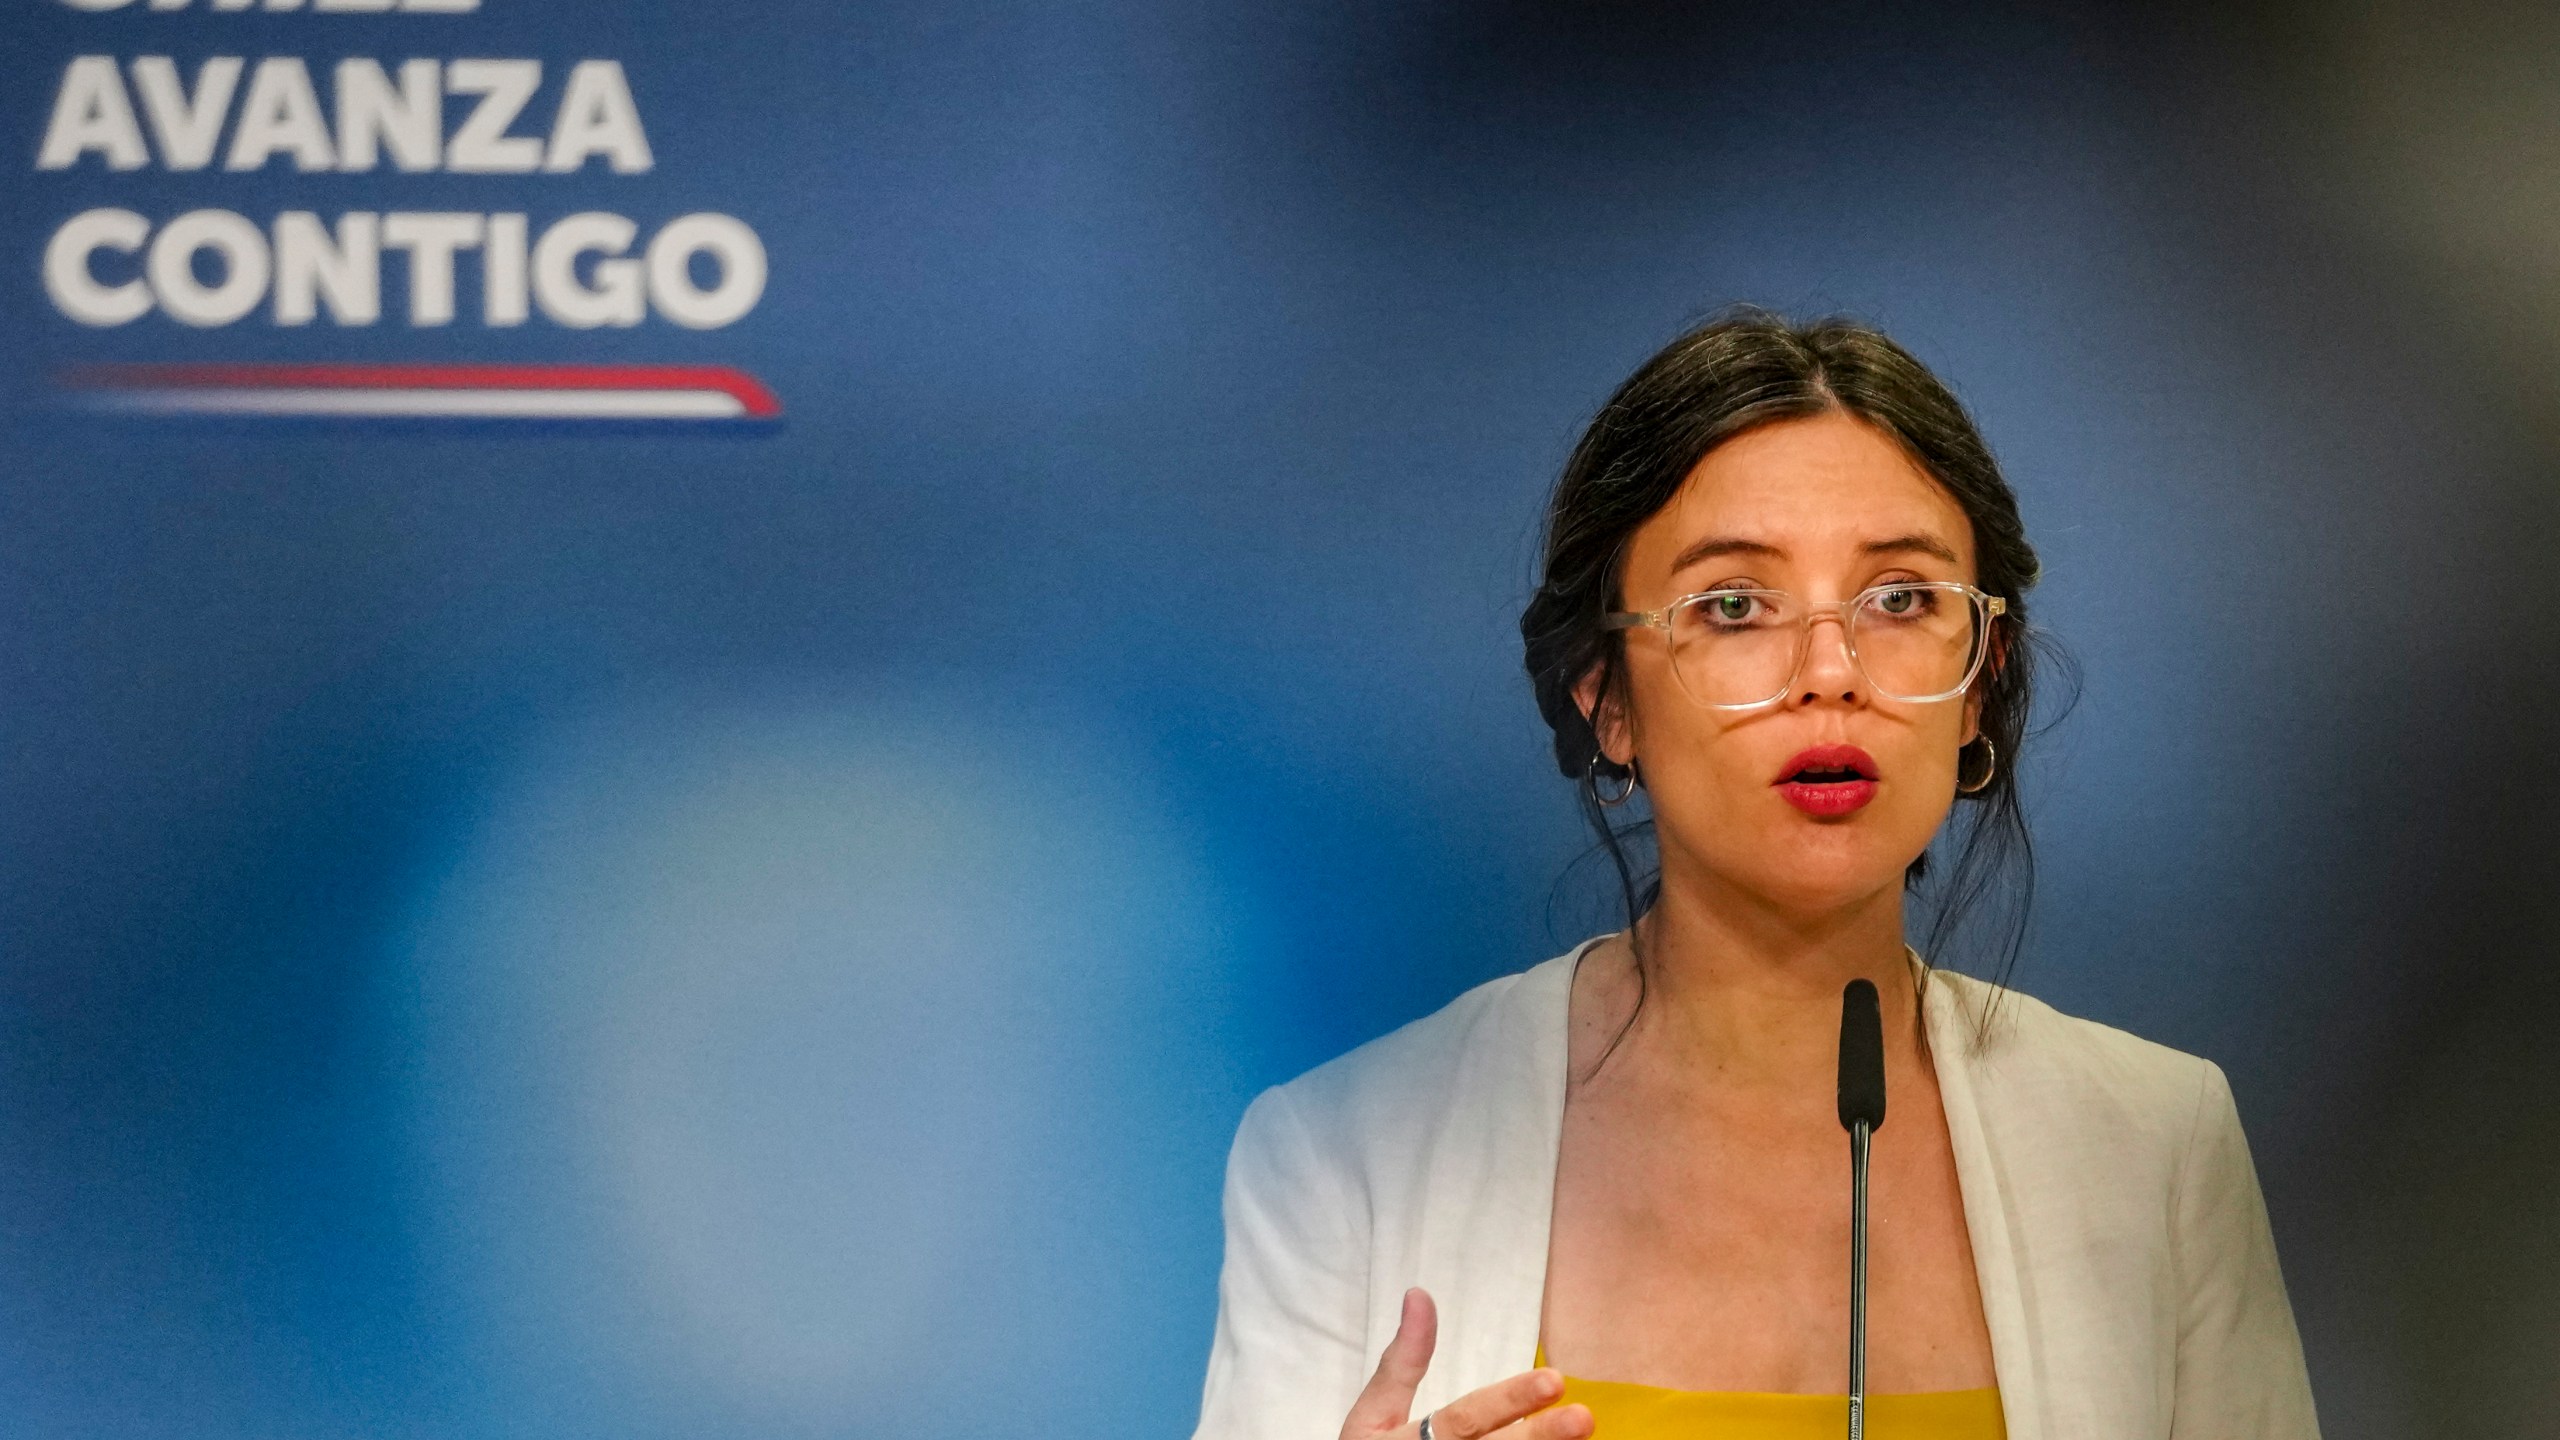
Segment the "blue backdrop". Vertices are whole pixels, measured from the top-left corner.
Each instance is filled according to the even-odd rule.
[[[2498,1363],[2552,1336],[2550,1234],[2524,1219],[2560,1081],[2481,1037],[2549,989],[2548,602],[2552,412],[2529,241],[2504,187],[2425,188],[2529,145],[2387,66],[2416,20],[2263,17],[2167,30],[2085,18],[1845,12],[1783,21],[1671,6],[675,3],[491,0],[464,14],[15,3],[0,56],[0,258],[0,808],[0,1426],[20,1435],[601,1437],[1184,1433],[1209,1343],[1224,1144],[1252,1092],[1614,922],[1519,672],[1516,631],[1545,491],[1582,421],[1625,372],[1692,319],[1733,298],[1878,320],[1956,383],[2007,463],[2048,570],[2037,614],[2082,662],[2086,694],[2029,772],[2045,880],[2024,989],[2223,1063],[2257,1146],[2331,1434],[2528,1433],[2538,1396]],[[503,213],[737,217],[770,257],[761,301],[722,327],[487,325],[469,256],[454,324],[411,324],[405,262],[386,259],[378,323],[78,324],[46,290],[42,256],[66,220],[97,208],[178,214]],[[145,110],[146,163],[38,164],[75,57],[173,57],[303,58],[325,108],[341,58],[536,58],[546,79],[514,133],[545,136],[570,65],[618,60],[652,152],[648,170],[529,174],[170,167]],[[219,421],[102,414],[62,377],[103,362],[723,365],[772,388],[778,422]],[[2486,24],[2443,30],[2445,85],[2507,40]],[[121,284],[146,262],[105,251],[88,273]]]

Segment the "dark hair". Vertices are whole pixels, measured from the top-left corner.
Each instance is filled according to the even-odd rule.
[[[1757,307],[1737,307],[1682,335],[1640,367],[1602,406],[1567,461],[1548,510],[1541,582],[1521,617],[1525,663],[1563,775],[1576,781],[1581,807],[1614,865],[1630,928],[1660,895],[1658,870],[1639,887],[1625,848],[1650,822],[1615,826],[1598,798],[1598,783],[1635,785],[1634,772],[1607,759],[1575,696],[1576,685],[1598,669],[1600,710],[1624,697],[1624,632],[1602,629],[1603,614],[1621,608],[1620,570],[1629,537],[1667,504],[1710,450],[1752,429],[1785,420],[1838,412],[1864,421],[1895,441],[1955,499],[1973,527],[1979,588],[2006,599],[1981,685],[1980,730],[1996,749],[1996,767],[1983,789],[1958,795],[1960,813],[1931,847],[1950,850],[1947,872],[1935,882],[1926,962],[1972,934],[1977,904],[2001,890],[2011,899],[2005,916],[1988,923],[1988,980],[2005,986],[2024,940],[2035,869],[2017,784],[2042,637],[2028,627],[2024,594],[2040,573],[2010,489],[1973,421],[1950,390],[1908,352],[1873,327],[1836,317],[1798,326]],[[1926,852],[1909,866],[1905,883],[1917,883],[1932,868]]]

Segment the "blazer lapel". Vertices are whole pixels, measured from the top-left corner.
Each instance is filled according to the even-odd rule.
[[[1416,1401],[1417,1413],[1532,1367],[1539,1336],[1556,1167],[1566,1087],[1568,1012],[1572,977],[1587,943],[1522,973],[1465,1040],[1445,1114],[1426,1160],[1412,1282],[1430,1291],[1439,1306],[1438,1347]],[[1372,1296],[1372,1334],[1392,1334],[1402,1286],[1380,1284]]]
[[[2021,1289],[2019,1261],[2027,1246],[2017,1227],[2020,1210],[2009,1201],[2016,1156],[2004,1155],[1985,1120],[1977,1081],[1983,1079],[1983,1051],[1975,1042],[1982,987],[1967,977],[1936,971],[1928,983],[1924,1005],[1925,1023],[1957,1171],[1978,1286],[1989,1332],[2007,1433],[2011,1440],[2049,1440],[2045,1403],[2053,1389]]]

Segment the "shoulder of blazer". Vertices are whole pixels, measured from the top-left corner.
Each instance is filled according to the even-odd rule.
[[[1374,1162],[1407,1166],[1458,1110],[1544,1091],[1540,1068],[1559,1055],[1573,963],[1582,946],[1539,965],[1474,986],[1441,1008],[1269,1090],[1257,1104],[1287,1110],[1324,1161],[1353,1173],[1368,1173]]]
[[[2165,1164],[2172,1173],[2195,1140],[2200,1119],[2215,1097],[2229,1093],[2220,1072],[2212,1062],[2095,1021],[2072,1016],[2015,989],[1997,993],[1983,981],[1939,971],[1930,984],[1948,986],[1951,1022],[1932,1041],[1951,1040],[1986,1119],[1998,1130],[2044,1138],[2077,1137],[2104,1147],[2120,1161]],[[1978,1023],[1987,1007],[1993,1016],[1986,1034]]]

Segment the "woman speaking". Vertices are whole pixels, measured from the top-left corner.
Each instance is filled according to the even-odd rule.
[[[1987,926],[1964,912],[2003,893],[2028,844],[2014,785],[2034,676],[2023,595],[2038,571],[2010,490],[1962,405],[1911,355],[1872,328],[1736,311],[1684,336],[1638,369],[1590,424],[1552,498],[1540,586],[1521,620],[1528,668],[1559,759],[1626,882],[1629,927],[1466,993],[1443,1009],[1257,1098],[1235,1138],[1225,1193],[1226,1251],[1200,1440],[1546,1440],[1847,1434],[1852,1200],[1836,1098],[1844,986],[1863,978],[1880,994],[1891,1123],[1873,1135],[1864,1425],[1877,1438],[2292,1440],[2317,1434],[2300,1347],[2232,1093],[2216,1066],[1932,965],[1905,942],[1905,894],[1931,868],[1939,935],[1992,930],[2004,975],[2024,912]],[[1648,809],[1660,875],[1639,895],[1615,817]]]

